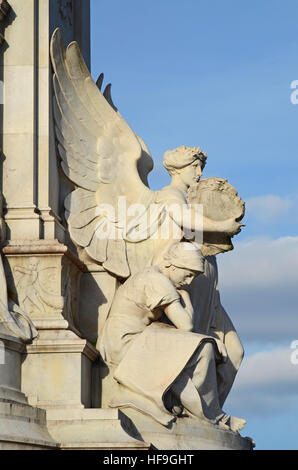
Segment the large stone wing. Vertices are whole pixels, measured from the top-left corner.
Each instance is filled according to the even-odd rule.
[[[62,168],[65,174],[74,184],[76,188],[66,199],[65,205],[70,234],[73,240],[80,246],[85,248],[87,253],[96,261],[100,262],[108,270],[119,276],[126,277],[130,274],[127,262],[125,243],[122,236],[110,241],[96,236],[105,224],[113,225],[119,229],[117,215],[112,217],[106,207],[116,208],[120,197],[125,196],[127,204],[140,202],[144,194],[150,191],[140,171],[145,152],[144,146],[114,106],[109,98],[109,89],[107,89],[104,96],[93,80],[81,54],[77,42],[72,42],[65,51],[62,40],[60,30],[56,28],[51,41],[51,56],[54,72],[53,82],[54,90],[53,107],[56,137]]]

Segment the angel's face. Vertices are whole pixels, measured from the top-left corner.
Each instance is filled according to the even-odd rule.
[[[181,169],[180,173],[180,177],[182,180],[185,185],[190,186],[199,181],[202,175],[203,167],[203,166],[202,162],[198,159],[190,165]]]

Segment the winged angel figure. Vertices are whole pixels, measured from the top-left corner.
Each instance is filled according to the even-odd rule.
[[[65,200],[65,213],[71,238],[79,247],[83,248],[91,259],[103,266],[106,271],[124,280],[150,263],[158,254],[162,255],[173,241],[185,237],[187,231],[191,232],[191,237],[202,228],[196,208],[187,204],[187,190],[200,179],[207,157],[199,148],[189,148],[184,146],[166,153],[164,157],[164,165],[172,177],[172,183],[158,192],[150,190],[147,179],[148,175],[153,168],[153,159],[144,141],[136,135],[118,111],[111,98],[110,85],[101,93],[103,74],[96,83],[93,81],[76,42],[72,42],[65,51],[59,29],[53,33],[51,45],[51,55],[54,71],[54,112],[56,136],[62,169],[75,188]],[[240,232],[240,224],[233,218],[220,222],[202,217],[203,226],[205,232],[224,232],[231,235]],[[161,234],[163,224],[167,225],[170,218],[174,226],[167,235]],[[181,211],[182,207],[185,215],[182,222]]]
[[[199,191],[198,184],[208,156],[199,148],[180,147],[165,153],[163,163],[171,177],[171,184],[159,191],[150,191],[147,178],[153,167],[153,160],[144,141],[135,134],[118,111],[111,98],[110,85],[101,93],[103,74],[96,83],[92,79],[76,42],[72,42],[65,51],[59,29],[52,34],[51,55],[54,72],[54,108],[55,128],[62,168],[66,176],[74,184],[74,190],[65,198],[65,213],[71,238],[77,246],[82,248],[91,259],[103,267],[107,272],[123,281],[134,278],[134,274],[144,272],[146,267],[159,265],[175,241],[187,240],[198,243],[204,256],[231,249],[230,238],[241,231],[240,221],[244,214],[244,203],[223,179],[205,183],[204,191]],[[222,365],[219,399],[222,405],[232,384],[242,358],[241,345],[235,330],[226,313],[221,307],[217,290],[216,259],[210,259],[206,264],[205,281],[193,285],[193,292],[188,302],[195,300],[199,307],[200,330],[203,324],[204,333],[223,342],[230,361]],[[236,210],[224,214],[222,193],[236,203]],[[197,208],[196,201],[205,206],[206,201],[215,209],[203,214]],[[204,248],[203,233],[208,234]],[[186,301],[185,294],[181,291],[180,296]]]

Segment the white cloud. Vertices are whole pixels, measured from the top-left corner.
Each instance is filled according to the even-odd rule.
[[[234,386],[226,404],[227,407],[239,414],[251,413],[256,415],[282,412],[298,403],[298,365],[291,364],[291,355],[293,351],[289,343],[289,348],[279,349],[258,353],[244,360],[237,377]]]
[[[255,287],[268,287],[281,289],[287,286],[298,286],[298,237],[285,237],[274,240],[269,238],[257,238],[247,241],[235,243],[235,248],[233,252],[219,256],[218,259],[220,266],[220,275],[222,282],[223,288],[232,288],[248,287],[252,289]]]
[[[238,242],[233,252],[218,256],[219,266],[220,290],[222,302],[239,332],[240,336],[245,340],[260,342],[281,342],[286,339],[288,341],[298,338],[298,237],[284,237],[279,239],[259,238],[248,241]]]
[[[248,387],[269,387],[274,383],[278,383],[279,388],[285,385],[293,385],[295,388],[295,392],[298,397],[298,367],[292,364],[291,357],[294,350],[292,349],[290,343],[288,348],[278,349],[270,351],[262,352],[253,355],[245,360],[238,378],[237,385],[238,389],[244,389]]]
[[[269,222],[278,221],[282,217],[289,214],[290,210],[294,204],[294,200],[289,198],[282,198],[277,195],[266,195],[263,196],[251,198],[246,201],[247,216],[251,216],[259,221],[264,222]]]

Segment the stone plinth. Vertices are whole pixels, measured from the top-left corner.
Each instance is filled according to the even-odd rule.
[[[48,432],[46,424],[46,418],[45,411],[25,404],[21,404],[10,401],[4,401],[0,399],[0,450],[51,450],[58,449],[58,446],[51,437]]]
[[[1,357],[0,366],[0,450],[20,450],[43,449],[54,449],[58,447],[47,431],[45,411],[40,409],[29,406],[26,396],[22,393],[20,388],[21,382],[21,354],[24,352],[25,346],[21,341],[11,336],[0,332]]]
[[[249,438],[243,438],[237,433],[227,431],[203,421],[190,418],[178,418],[171,426],[166,427],[158,423],[150,417],[130,408],[123,408],[122,410],[125,415],[129,417],[134,426],[132,432],[138,432],[139,438],[151,443],[153,447],[159,450],[252,450],[254,446],[253,441]]]
[[[25,345],[22,341],[7,334],[0,332],[0,400],[11,400],[16,403],[23,404],[28,404],[27,400],[25,396],[21,391],[21,361],[22,353],[24,353]]]
[[[39,336],[32,344],[27,346],[27,352],[22,365],[22,389],[26,394],[31,405],[46,408],[87,408],[92,406],[92,367],[99,355],[98,351],[89,343],[84,339],[80,338],[76,333],[68,330],[40,330]]]
[[[98,351],[85,339],[79,331],[78,311],[79,305],[80,277],[85,268],[83,263],[63,244],[55,240],[44,240],[22,241],[10,241],[4,249],[5,259],[5,268],[9,294],[14,300],[30,317],[39,331],[39,335],[32,344],[28,345],[24,354],[22,366],[22,390],[27,396],[31,405],[43,408],[54,407],[92,407],[92,368],[99,355]]]
[[[149,450],[150,444],[144,442],[136,439],[128,434],[127,419],[121,419],[121,414],[118,410],[106,409],[83,409],[85,410],[72,409],[58,410],[52,409],[47,411],[47,420],[49,432],[54,439],[59,442],[62,450],[125,450]]]

